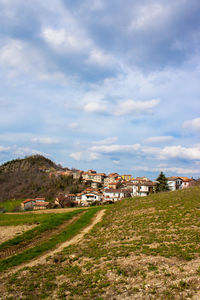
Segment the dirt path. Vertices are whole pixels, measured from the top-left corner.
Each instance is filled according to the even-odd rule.
[[[47,256],[48,257],[55,255],[55,254],[60,252],[65,248],[73,244],[75,244],[79,242],[83,239],[84,235],[88,233],[97,223],[101,221],[105,213],[105,208],[104,210],[100,210],[95,216],[92,221],[91,224],[81,230],[80,233],[75,236],[70,240],[68,240],[65,242],[59,245],[56,249],[48,251],[48,252],[37,258],[29,262],[13,268],[7,272],[6,272],[5,276],[12,274],[21,269],[25,267],[32,267],[37,265],[40,264],[46,263]]]
[[[52,209],[38,210],[34,211],[30,211],[18,212],[6,213],[6,215],[12,214],[13,215],[18,214],[16,215],[23,214],[38,214],[55,213],[62,213],[69,212],[80,209],[87,209],[90,207],[75,207],[73,208],[64,208]]]

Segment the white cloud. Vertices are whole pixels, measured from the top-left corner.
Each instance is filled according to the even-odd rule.
[[[10,147],[6,147],[0,146],[0,152],[6,152],[10,150],[11,148]]]
[[[198,145],[191,147],[184,147],[180,145],[176,145],[178,146],[168,146],[163,148],[157,147],[144,147],[140,150],[145,154],[150,155],[155,157],[155,158],[159,160],[177,159],[196,160],[200,160],[200,146]]]
[[[42,32],[42,36],[44,40],[48,43],[48,45],[61,52],[69,53],[80,52],[86,50],[91,46],[91,42],[89,40],[83,33],[78,30],[78,28],[73,28],[70,32],[63,28],[57,29],[56,29],[49,27],[45,28],[43,28]]]
[[[151,4],[144,5],[139,8],[136,16],[134,14],[134,17],[129,28],[131,30],[140,29],[145,30],[143,29],[148,29],[156,24],[158,24],[159,21],[162,21],[163,23],[163,19],[167,17],[169,11],[168,7],[165,6],[160,4],[161,3],[149,3]]]
[[[91,151],[102,153],[107,153],[124,152],[131,152],[139,150],[140,146],[140,144],[136,144],[132,145],[107,145],[93,146],[88,149]]]
[[[160,159],[178,158],[182,159],[193,160],[200,160],[200,148],[199,146],[193,147],[185,147],[178,145],[179,146],[175,146],[167,147],[163,148],[160,154]]]
[[[191,131],[199,131],[200,129],[200,118],[196,118],[194,119],[185,121],[183,125],[183,128],[187,129]]]
[[[104,66],[104,67],[112,65],[114,62],[114,60],[112,56],[103,52],[99,49],[95,49],[91,50],[90,54],[87,60],[87,63],[92,64],[96,64],[100,66]]]
[[[144,142],[149,143],[156,144],[170,142],[174,139],[173,136],[156,136],[154,137],[150,137],[145,139]]]
[[[137,166],[139,167],[134,167],[130,170],[140,171],[149,172],[162,172],[160,171],[166,172],[171,175],[175,173],[175,174],[179,174],[179,175],[183,174],[185,175],[189,174],[191,175],[200,174],[200,169],[195,168],[191,168],[175,167],[157,167],[141,166]]]
[[[12,67],[15,67],[19,65],[23,61],[22,50],[24,49],[24,45],[21,41],[17,40],[10,40],[1,48],[0,55],[0,60],[2,64],[8,65]]]
[[[106,111],[106,107],[105,103],[97,102],[98,101],[94,101],[92,102],[88,102],[88,103],[84,105],[83,110],[86,112],[93,113],[104,112]]]
[[[118,140],[118,138],[116,137],[111,137],[101,140],[97,141],[93,141],[92,144],[99,145],[107,145],[112,144]]]
[[[88,158],[89,161],[98,160],[99,158],[99,153],[91,152],[90,151]]]
[[[64,29],[56,30],[55,30],[51,28],[45,28],[47,29],[43,29],[42,34],[45,40],[49,43],[54,46],[62,46],[63,43],[64,45],[66,38],[66,34]]]
[[[69,155],[69,156],[75,160],[78,161],[82,160],[82,152],[74,152]]]
[[[153,108],[157,106],[158,105],[160,101],[155,99],[148,101],[135,101],[130,99],[122,102],[119,102],[117,108],[116,106],[115,114],[119,116],[122,115],[128,115],[132,114],[133,115],[137,115],[151,113]]]
[[[93,161],[99,159],[99,153],[98,153],[91,151],[85,151],[81,152],[82,151],[78,152],[74,152],[69,155],[72,158],[77,161]]]
[[[15,39],[8,39],[2,42],[5,44],[0,48],[0,64],[6,69],[5,75],[9,74],[8,78],[14,80],[12,79],[24,73],[27,73],[34,76],[41,81],[46,80],[52,80],[57,81],[60,83],[69,84],[73,80],[69,77],[65,76],[62,72],[56,71],[55,72],[47,70],[45,66],[46,62],[44,57],[40,49],[35,48],[34,45],[31,45],[23,41]]]
[[[58,139],[54,139],[49,137],[35,137],[30,140],[33,142],[34,142],[42,144],[54,144],[59,142]]]
[[[38,154],[49,157],[50,155],[46,153],[36,150],[25,147],[15,147],[17,146],[13,147],[13,154],[16,156],[20,156],[31,155]]]

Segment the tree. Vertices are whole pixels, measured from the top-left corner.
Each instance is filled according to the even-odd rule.
[[[156,180],[157,181],[156,186],[156,192],[168,191],[170,190],[167,182],[167,179],[163,172],[162,171]]]

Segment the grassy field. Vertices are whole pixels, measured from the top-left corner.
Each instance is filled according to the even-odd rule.
[[[20,199],[22,200],[14,200],[2,202],[0,202],[0,207],[4,207],[7,213],[8,212],[12,212],[14,211],[16,207],[21,207],[21,202],[25,199]]]
[[[79,213],[82,212],[82,215],[78,218],[76,222],[70,224],[63,230],[59,233],[55,235],[53,235],[48,239],[47,239],[42,243],[37,243],[39,244],[22,252],[6,259],[2,260],[0,260],[0,272],[4,271],[10,268],[11,267],[19,265],[32,259],[53,248],[57,245],[63,242],[72,237],[76,234],[84,227],[89,223],[94,215],[99,209],[98,207],[92,209],[84,211],[85,212],[78,210],[77,211],[69,212],[66,217],[66,213],[64,220],[67,217],[68,220]],[[48,227],[52,224],[48,222]],[[57,227],[58,225],[58,221],[56,225]],[[26,232],[23,236],[23,238],[26,234]]]
[[[85,237],[84,241],[77,245],[72,245],[46,262],[45,264],[19,271],[1,282],[2,295],[14,299],[59,299],[190,299],[194,296],[200,297],[200,187],[195,187],[190,189],[181,191],[156,194],[143,198],[127,199],[109,207],[106,212],[104,219]]]
[[[42,234],[47,232],[58,227],[65,222],[69,220],[76,215],[81,213],[82,211],[77,209],[77,210],[68,213],[58,214],[52,214],[30,215],[32,214],[26,215],[5,215],[7,214],[2,215],[2,217],[0,221],[0,226],[5,225],[9,226],[13,225],[26,224],[38,224],[38,226],[37,227],[27,231],[26,232],[7,241],[1,244],[0,245],[0,252],[4,251],[12,246],[23,244],[23,246],[28,243]]]

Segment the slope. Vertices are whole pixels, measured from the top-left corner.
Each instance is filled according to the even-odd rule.
[[[189,189],[175,192],[162,193],[149,196],[145,198],[138,198],[128,199],[109,207],[102,221],[77,245],[70,246],[41,265],[20,271],[9,278],[3,280],[4,287],[3,296],[15,297],[19,296],[23,299],[39,299],[43,298],[52,299],[190,299],[194,297],[199,298],[200,273],[200,186]]]

